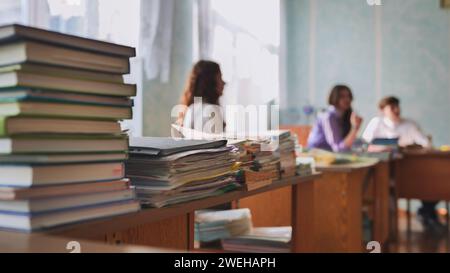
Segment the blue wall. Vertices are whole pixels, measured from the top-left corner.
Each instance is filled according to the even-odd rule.
[[[425,132],[433,135],[434,144],[439,145],[450,143],[449,107],[450,103],[450,17],[449,10],[440,9],[439,0],[382,0],[382,7],[371,7],[363,0],[285,0],[286,17],[287,60],[286,64],[287,78],[286,88],[288,107],[296,107],[311,103],[318,107],[325,107],[328,90],[336,83],[345,83],[351,86],[355,94],[355,110],[365,117],[366,122],[377,113],[377,102],[382,96],[395,95],[401,98],[404,115],[419,122]]]

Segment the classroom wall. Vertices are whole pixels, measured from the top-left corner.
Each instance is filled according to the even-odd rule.
[[[355,110],[365,117],[366,124],[377,112],[376,103],[382,96],[395,95],[401,98],[404,115],[417,121],[426,132],[433,135],[434,145],[450,144],[450,121],[448,123],[450,98],[450,11],[441,8],[438,0],[382,0],[382,7],[369,6],[365,0],[284,0],[284,11],[286,15],[284,27],[287,56],[285,66],[287,72],[284,93],[287,108],[298,108],[308,104],[321,108],[326,107],[326,98],[331,87],[336,83],[345,83],[351,86],[355,94]],[[299,122],[305,122],[304,116]],[[292,123],[288,120],[284,123]]]
[[[172,107],[178,104],[185,85],[185,83],[193,62],[192,34],[192,13],[188,11],[192,11],[193,0],[185,0],[181,1],[175,1],[174,13],[172,54],[170,80],[166,83],[161,83],[159,79],[150,81],[144,79],[143,88],[143,136],[170,136],[171,114]]]

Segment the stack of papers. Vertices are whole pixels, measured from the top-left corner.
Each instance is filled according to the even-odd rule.
[[[292,227],[263,227],[261,228],[253,228],[248,234],[231,237],[222,240],[222,246],[225,251],[234,252],[257,253],[286,253],[290,252],[290,245],[292,233]]]
[[[290,133],[281,138],[280,138],[278,151],[280,156],[280,174],[281,178],[285,178],[292,177],[296,175],[296,154],[295,150],[296,146],[296,138],[292,137]]]
[[[295,151],[295,141],[292,139],[289,131],[270,131],[264,134],[261,134],[259,138],[247,141],[246,145],[244,146],[248,154],[252,155],[253,159],[251,166],[245,167],[243,168],[245,179],[245,183],[248,190],[252,190],[272,184],[272,182],[280,178],[290,177],[295,176],[296,172]]]
[[[239,155],[238,151],[232,146],[226,146],[226,141],[221,140],[217,141],[185,140],[168,138],[136,138],[130,140],[130,157],[126,165],[126,174],[131,180],[136,189],[138,199],[143,205],[153,207],[161,207],[203,198],[219,195],[240,187],[236,180],[236,165]]]
[[[238,210],[215,211],[197,211],[195,217],[195,235],[196,241],[198,241],[206,243],[236,236],[247,234],[249,233],[252,227],[251,214],[249,209],[236,209]]]
[[[338,167],[341,168],[345,167],[360,168],[369,167],[374,165],[380,161],[378,158],[374,157],[361,156],[355,153],[355,154],[338,153],[334,153],[319,149],[312,149],[305,155],[314,157],[316,168]]]

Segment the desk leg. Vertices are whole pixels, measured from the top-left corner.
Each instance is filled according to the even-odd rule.
[[[292,224],[292,235],[291,248],[293,253],[307,253],[316,252],[315,245],[314,222],[314,181],[310,181],[292,186],[291,220]]]
[[[195,212],[191,212],[186,215],[187,217],[187,248],[190,252],[191,251],[195,249]]]
[[[390,187],[389,168],[389,164],[383,162],[378,164],[375,168],[374,184],[375,188],[374,197],[374,207],[375,211],[374,224],[374,240],[380,242],[384,246],[388,242],[389,238],[389,215],[389,194]]]

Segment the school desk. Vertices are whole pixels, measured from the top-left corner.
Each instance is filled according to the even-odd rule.
[[[0,231],[0,253],[163,253],[168,252],[173,253],[178,251],[160,248],[125,245],[120,246],[114,245],[108,245],[103,243],[67,238],[62,238],[54,236],[38,234],[31,234],[15,232]]]
[[[367,164],[352,164],[336,166],[322,167],[316,169],[324,174],[316,180],[299,184],[298,197],[299,206],[293,206],[292,192],[287,188],[250,197],[239,201],[239,208],[251,208],[253,221],[256,226],[267,226],[271,225],[284,226],[295,224],[299,226],[300,232],[309,236],[301,238],[302,249],[306,252],[363,252],[362,223],[363,189],[364,185],[369,188],[372,183],[373,192],[374,216],[375,238],[382,242],[387,241],[388,225],[387,221],[388,213],[388,199],[389,183],[387,166],[374,161]],[[298,214],[297,222],[292,224],[290,214]],[[297,211],[292,211],[289,207],[297,207]],[[369,181],[377,179],[376,183]]]
[[[450,152],[443,152],[431,150],[419,150],[415,151],[407,151],[403,152],[403,158],[397,161],[395,167],[395,181],[397,198],[414,199],[433,201],[450,201]],[[409,207],[408,209],[408,230],[410,227]]]
[[[240,199],[288,187],[292,189],[292,211],[296,212],[302,209],[302,198],[299,187],[321,177],[320,173],[307,176],[287,178],[277,181],[266,187],[251,191],[240,190],[227,193],[219,196],[202,199],[168,207],[155,209],[144,209],[138,212],[114,217],[83,222],[54,229],[36,234],[90,240],[111,244],[122,244],[141,245],[182,250],[194,250],[194,212],[223,204],[228,204]],[[292,252],[301,252],[303,247],[303,238],[310,235],[303,232],[299,213],[292,213],[292,219],[293,227]]]

